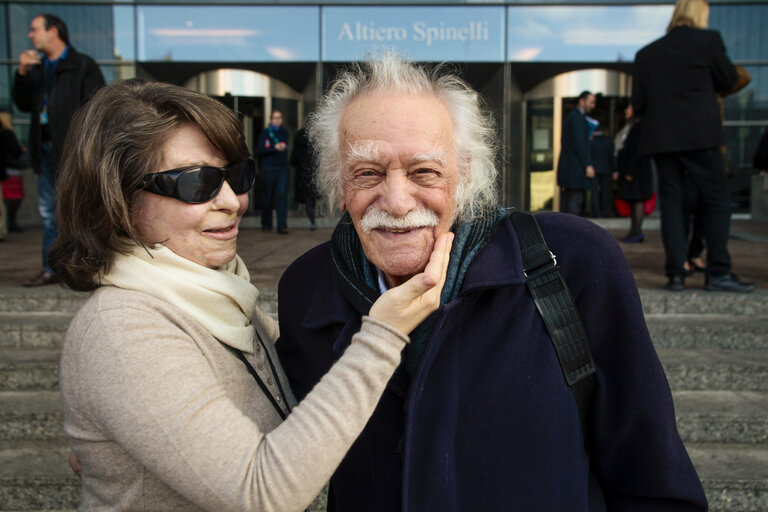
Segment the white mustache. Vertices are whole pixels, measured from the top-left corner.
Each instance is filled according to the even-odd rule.
[[[412,211],[406,215],[401,217],[396,217],[377,207],[369,207],[360,222],[360,228],[367,234],[376,229],[392,229],[397,230],[412,229],[424,227],[435,227],[439,222],[439,217],[434,211],[424,208]]]

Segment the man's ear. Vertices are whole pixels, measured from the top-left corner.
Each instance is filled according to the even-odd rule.
[[[343,200],[339,202],[339,207],[342,213],[346,211],[346,206]]]

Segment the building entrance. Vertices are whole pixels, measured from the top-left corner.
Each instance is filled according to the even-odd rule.
[[[523,163],[527,184],[525,201],[528,211],[559,210],[559,192],[556,179],[557,162],[561,148],[562,121],[571,109],[576,108],[578,94],[587,89],[597,96],[596,108],[589,115],[599,122],[598,128],[611,138],[624,125],[624,108],[628,105],[631,78],[623,72],[600,69],[590,69],[564,73],[548,79],[536,86],[524,95],[523,135],[524,139],[523,147],[525,156]]]
[[[216,98],[231,108],[239,117],[248,148],[254,157],[259,135],[266,126],[273,110],[279,110],[283,113],[284,124],[290,135],[291,143],[296,132],[303,124],[304,117],[302,95],[283,82],[264,74],[248,70],[236,69],[217,69],[204,72],[192,77],[183,84],[186,88],[207,94]],[[263,203],[263,196],[261,182],[257,179],[250,196],[251,212],[260,211]],[[293,204],[293,179],[288,188],[288,199],[289,205]]]

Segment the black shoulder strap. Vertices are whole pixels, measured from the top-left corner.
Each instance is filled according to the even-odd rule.
[[[575,398],[584,436],[585,444],[589,444],[591,432],[588,420],[594,392],[594,374],[596,370],[582,323],[569,289],[563,277],[555,257],[548,248],[534,216],[529,213],[514,211],[510,216],[520,244],[526,281],[528,288],[548,330],[567,383],[571,388]]]

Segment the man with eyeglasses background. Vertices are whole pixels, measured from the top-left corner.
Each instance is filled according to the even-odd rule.
[[[277,234],[287,234],[287,202],[286,195],[290,172],[288,157],[288,148],[289,136],[287,131],[283,126],[283,117],[280,111],[274,110],[271,115],[270,123],[260,134],[256,151],[260,158],[261,166],[260,174],[264,191],[261,222],[263,231],[271,231],[273,224],[272,209],[276,210]]]
[[[42,270],[36,277],[24,282],[24,286],[38,286],[55,283],[57,279],[48,264],[48,251],[58,235],[55,213],[55,196],[57,171],[65,137],[74,111],[105,83],[102,73],[93,59],[76,51],[69,43],[67,25],[59,18],[50,14],[38,14],[31,21],[28,37],[33,47],[21,53],[17,72],[14,79],[13,96],[16,105],[22,112],[31,112],[31,119],[28,145],[32,167],[38,176],[38,202],[43,225]]]

